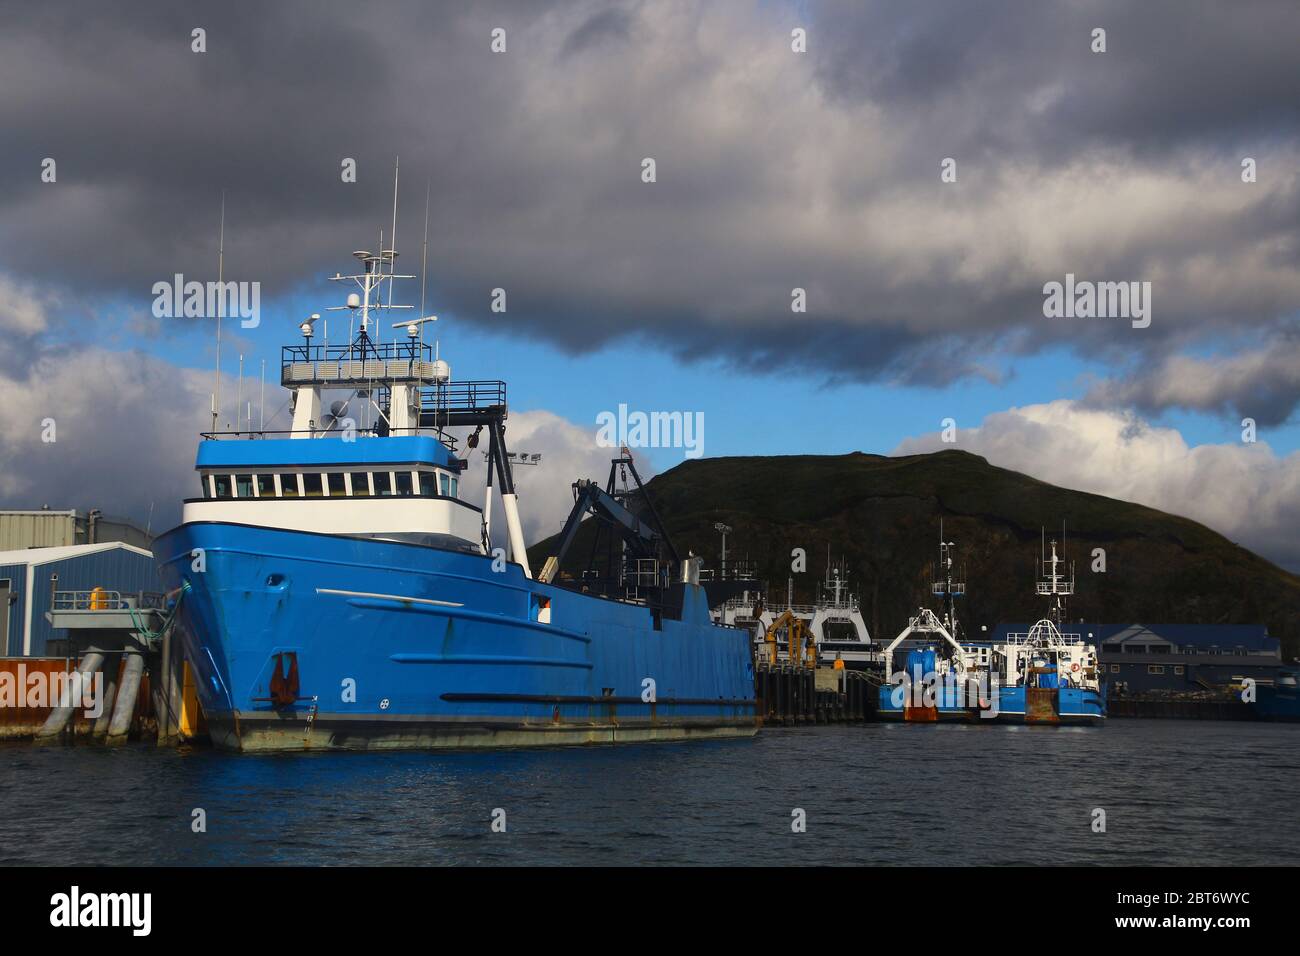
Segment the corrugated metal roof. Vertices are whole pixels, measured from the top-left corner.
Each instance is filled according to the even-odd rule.
[[[25,564],[29,567],[117,548],[121,548],[145,556],[152,557],[151,552],[120,542],[113,541],[94,544],[14,550],[0,552],[0,566],[19,564]]]

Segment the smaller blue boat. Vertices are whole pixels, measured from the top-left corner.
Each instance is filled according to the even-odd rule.
[[[932,593],[944,597],[943,618],[923,607],[884,651],[887,681],[879,690],[878,713],[879,719],[923,722],[985,720],[1053,725],[1068,724],[1099,724],[1106,718],[1104,676],[1095,647],[1075,633],[1061,633],[1060,622],[1064,617],[1065,597],[1073,593],[1073,575],[1067,580],[1053,540],[1050,560],[1044,551],[1038,594],[1050,597],[1049,615],[1023,633],[1009,633],[1003,643],[962,642],[959,635],[954,599],[965,594],[965,584],[953,579],[953,543],[941,540],[939,570]],[[906,653],[902,671],[894,671],[897,653]]]
[[[1256,699],[1253,706],[1257,717],[1262,720],[1286,722],[1300,722],[1300,689],[1298,685],[1296,672],[1284,670],[1279,672],[1271,685],[1261,683],[1256,686]]]

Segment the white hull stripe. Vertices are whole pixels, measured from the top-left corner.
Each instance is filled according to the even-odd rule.
[[[465,607],[463,603],[388,594],[319,588],[315,592],[322,595],[334,595],[348,597],[387,600],[401,603],[429,605],[460,608]]]

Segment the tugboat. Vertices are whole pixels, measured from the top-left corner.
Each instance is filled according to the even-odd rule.
[[[1102,672],[1095,647],[1076,633],[1062,633],[1066,598],[1074,593],[1073,573],[1067,578],[1053,539],[1050,559],[1044,542],[1036,593],[1049,598],[1048,615],[1025,632],[1009,633],[1002,643],[962,641],[954,600],[966,593],[965,583],[954,578],[954,542],[943,541],[942,524],[938,565],[931,593],[943,598],[942,618],[924,607],[885,650],[887,681],[879,690],[878,716],[882,719],[915,722],[994,720],[1004,722],[1047,724],[1101,724],[1106,714]],[[895,652],[906,641],[908,646],[903,670],[894,672]]]
[[[956,598],[965,595],[966,583],[955,578],[955,542],[945,540],[941,521],[938,557],[930,589],[932,595],[942,598],[942,618],[923,606],[884,650],[885,682],[880,686],[877,714],[880,719],[913,722],[934,722],[942,720],[973,720],[997,711],[988,682],[987,654],[977,647],[963,645],[960,640],[960,627],[956,613]],[[905,648],[902,670],[895,670],[900,646]]]
[[[290,431],[215,431],[202,434],[196,460],[200,495],[184,500],[182,522],[153,544],[167,585],[181,595],[176,615],[214,745],[237,752],[336,749],[456,748],[634,742],[749,736],[757,730],[748,632],[712,623],[697,558],[678,559],[662,532],[591,482],[581,481],[568,533],[590,511],[627,537],[638,561],[634,588],[625,577],[604,588],[555,580],[558,560],[534,578],[525,547],[506,431],[508,411],[504,381],[455,381],[447,362],[422,341],[431,316],[393,324],[406,338],[382,343],[378,319],[392,302],[394,273],[395,250],[355,252],[361,272],[332,278],[358,286],[342,306],[351,322],[345,344],[313,344],[317,315],[300,325],[304,342],[282,348],[281,383],[292,395]],[[470,450],[486,435],[488,479],[482,508],[465,499],[460,488],[470,459],[459,455],[453,428],[464,428]],[[492,546],[493,480],[503,506],[507,548]],[[331,391],[346,391],[348,398],[324,404]],[[631,464],[624,449],[614,466]]]
[[[992,647],[992,666],[1000,681],[1000,703],[998,719],[1041,724],[1101,724],[1107,714],[1102,672],[1096,649],[1077,633],[1062,632],[1067,597],[1074,593],[1074,578],[1072,566],[1067,580],[1054,538],[1050,544],[1050,559],[1045,544],[1040,554],[1040,576],[1036,593],[1049,599],[1048,615],[1032,626],[1028,632],[1007,634],[1005,643]]]

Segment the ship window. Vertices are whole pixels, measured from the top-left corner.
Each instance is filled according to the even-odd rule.
[[[202,496],[205,498],[210,498],[215,497],[215,493],[212,489],[212,477],[209,475],[201,475],[202,489]]]
[[[352,496],[370,496],[371,492],[369,474],[367,473],[353,473],[350,478]]]
[[[305,497],[317,498],[323,496],[323,486],[324,476],[318,473],[307,473],[303,475],[305,490]]]
[[[1110,673],[1119,673],[1121,669],[1120,664],[1110,664]]]
[[[414,494],[413,489],[412,472],[408,471],[396,472],[396,494],[399,496],[410,496]]]
[[[439,473],[440,487],[440,493],[444,496],[448,496],[450,493],[450,477],[445,473]]]
[[[223,474],[213,475],[214,483],[214,497],[218,498],[227,499],[233,497],[232,490],[231,476]]]
[[[1161,675],[1165,673],[1165,667],[1162,665],[1148,665],[1147,670],[1148,674],[1155,675]]]
[[[1174,668],[1174,674],[1179,676],[1184,675],[1185,671],[1184,666],[1176,665]]]
[[[253,498],[253,476],[250,474],[235,475],[236,497],[241,498]]]
[[[300,491],[299,484],[300,476],[296,474],[282,474],[280,478],[281,492],[283,497],[295,498],[300,496]]]
[[[333,497],[343,497],[347,495],[345,474],[340,472],[332,472],[325,475],[328,491],[328,496]]]
[[[274,475],[270,474],[256,475],[257,493],[259,497],[270,498],[276,497],[276,493]]]
[[[435,473],[419,472],[420,492],[421,496],[436,496],[437,492],[436,477]]]
[[[378,472],[374,474],[373,478],[375,491],[378,496],[391,496],[393,493],[393,473]]]
[[[450,493],[452,497],[458,497],[458,478],[453,476],[450,480]]]

